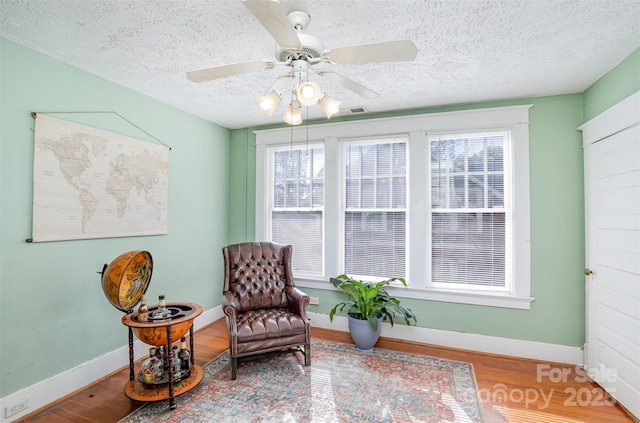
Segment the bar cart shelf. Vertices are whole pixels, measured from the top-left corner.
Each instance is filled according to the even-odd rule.
[[[122,323],[129,328],[129,348],[130,380],[126,384],[124,390],[126,396],[134,400],[146,402],[160,401],[170,399],[170,409],[176,409],[175,398],[195,388],[203,379],[203,370],[199,365],[195,364],[193,342],[193,320],[203,312],[201,306],[193,303],[168,303],[167,308],[171,313],[169,318],[159,321],[139,322],[136,312],[125,314],[122,318]],[[152,385],[145,384],[139,381],[135,371],[133,347],[134,335],[144,343],[157,347],[164,346],[170,355],[174,341],[180,340],[189,331],[191,370],[189,376],[174,381],[173,372],[169,369],[167,383]],[[152,305],[149,310],[150,315],[155,309]]]

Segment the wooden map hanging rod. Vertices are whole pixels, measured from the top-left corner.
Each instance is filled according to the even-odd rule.
[[[171,147],[162,141],[129,120],[118,113],[113,111],[57,111],[53,112],[31,112],[31,118],[36,119],[38,114],[113,114],[117,116],[128,123],[144,133],[158,142],[163,145],[167,147],[171,150]]]

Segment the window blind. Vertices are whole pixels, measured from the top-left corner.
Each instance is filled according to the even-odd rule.
[[[323,275],[323,224],[324,194],[324,148],[321,146],[305,147],[274,148],[273,155],[273,188],[271,218],[271,238],[273,242],[293,245],[292,267],[295,275]]]
[[[345,143],[344,151],[344,244],[344,270],[346,274],[375,278],[406,277],[406,167],[407,144],[405,139],[392,139],[370,140]]]
[[[433,284],[459,285],[507,289],[508,285],[506,264],[507,260],[507,242],[511,230],[509,197],[505,195],[505,181],[511,181],[510,164],[507,159],[507,134],[487,134],[487,135],[430,139],[431,188],[431,280]]]

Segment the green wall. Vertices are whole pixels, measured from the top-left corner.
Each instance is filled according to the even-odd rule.
[[[205,310],[221,304],[222,246],[228,242],[228,220],[230,132],[226,129],[0,38],[0,218],[0,380],[0,398],[126,345],[128,332],[121,322],[123,313],[111,306],[104,296],[97,271],[121,253],[137,249],[150,250],[154,260],[154,272],[148,291],[149,302],[153,303],[159,294],[165,294],[168,301],[190,301],[200,303]],[[33,122],[31,111],[105,111],[115,111],[170,146],[169,235],[37,243],[26,243],[24,239],[30,238],[33,188]],[[58,118],[70,120],[150,141],[150,137],[113,115],[52,115]],[[127,355],[122,358],[123,367],[127,364]]]
[[[591,119],[603,111],[617,103],[640,89],[640,49],[638,49],[630,55],[613,69],[589,87],[584,93],[584,118],[585,122]]]
[[[639,89],[638,76],[640,53],[636,51],[591,87],[583,94],[578,94],[405,111],[367,116],[372,118],[521,104],[533,104],[530,114],[531,245],[531,293],[535,299],[529,311],[441,302],[404,299],[405,303],[417,313],[419,326],[431,328],[572,346],[582,346],[585,341],[584,214],[582,136],[576,128],[590,118]],[[234,240],[252,240],[255,232],[255,189],[250,183],[255,180],[255,135],[250,131],[267,127],[232,130],[233,144],[241,140],[242,146],[232,147],[231,166],[238,170],[238,178],[231,178],[231,215],[237,218],[230,224],[230,238]],[[340,297],[337,292],[304,288],[307,293],[320,298],[320,306],[309,306],[310,311],[327,314]],[[357,120],[351,117],[331,120]]]

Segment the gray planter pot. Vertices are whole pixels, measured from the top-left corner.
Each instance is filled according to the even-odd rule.
[[[374,332],[368,320],[360,320],[348,315],[349,331],[358,351],[363,352],[371,352],[378,339],[379,338],[382,326],[382,317],[378,317],[378,330]]]

